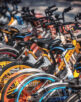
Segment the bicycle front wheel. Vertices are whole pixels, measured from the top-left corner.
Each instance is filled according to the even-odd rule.
[[[11,74],[11,77],[5,85],[2,91],[1,102],[9,102],[14,101],[15,95],[15,93],[13,93],[16,88],[22,80],[30,75],[37,73],[41,73],[43,71],[36,69],[38,70],[34,69],[30,69],[32,68],[28,69],[25,69],[21,71],[17,71],[19,72],[13,74],[12,76]]]

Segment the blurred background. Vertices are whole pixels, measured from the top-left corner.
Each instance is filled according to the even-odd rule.
[[[21,0],[21,3],[18,4],[19,8],[23,7],[23,6],[27,7],[27,6],[31,8],[32,10],[32,8],[35,9],[35,12],[43,13],[44,15],[44,11],[47,7],[55,4],[58,8],[57,12],[54,13],[58,13],[61,14],[64,8],[69,7],[67,6],[72,6],[73,9],[69,12],[67,13],[65,17],[67,18],[65,19],[72,20],[75,15],[79,12],[81,12],[81,0]],[[12,8],[11,4],[10,6],[9,4],[10,8]],[[5,0],[6,1],[11,1],[9,0]],[[0,0],[2,1],[4,1],[2,0]],[[1,2],[0,4],[1,6]]]
[[[64,8],[65,8],[71,5],[73,9],[68,13],[66,15],[66,19],[71,20],[72,20],[75,15],[79,12],[81,12],[81,0],[21,0],[23,1],[19,4],[20,8],[22,6],[28,6],[35,9],[36,12],[44,13],[44,10],[49,6],[50,6],[54,4],[58,7],[58,11],[56,13],[58,12],[60,15]]]

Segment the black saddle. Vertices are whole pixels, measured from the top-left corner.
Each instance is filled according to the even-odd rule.
[[[73,79],[68,81],[69,83],[69,87],[75,90],[79,90],[80,89],[81,91],[81,80],[79,78],[75,78]]]
[[[20,33],[20,32],[15,35],[18,35],[24,37],[27,35],[27,36],[31,36],[33,34],[28,32]]]
[[[66,44],[64,45],[54,46],[56,45],[51,46],[50,50],[53,51],[55,51],[55,53],[60,54],[62,54],[64,51],[74,49],[74,45],[70,44]]]
[[[18,39],[23,40],[25,37],[30,36],[33,34],[31,33],[26,32],[24,33],[18,33],[13,36],[13,39]]]
[[[34,39],[34,43],[35,41],[40,47],[45,48],[50,50],[51,45],[52,46],[56,46],[60,44],[61,42],[61,40],[59,39],[54,40],[50,38],[49,39],[47,38],[36,39],[38,38]]]
[[[34,38],[33,41],[37,43],[49,43],[49,41],[53,40],[50,38],[45,38],[37,39],[39,38]]]
[[[65,50],[70,50],[75,48],[74,45],[70,44],[67,44],[63,45],[63,46]]]
[[[28,45],[28,46],[33,43],[30,41],[26,41],[28,42],[21,41],[23,42],[19,42],[18,46],[19,44],[19,46],[24,47]]]

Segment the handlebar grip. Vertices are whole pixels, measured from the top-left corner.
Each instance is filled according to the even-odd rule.
[[[64,13],[68,12],[73,9],[72,8],[71,6],[69,7],[65,9],[64,8]]]
[[[56,7],[56,5],[51,5],[53,6],[48,7],[48,10],[53,9],[51,8]]]
[[[59,9],[57,8],[54,9],[49,12],[53,12]]]
[[[54,10],[46,10],[45,12],[46,14],[50,14],[51,12],[51,14],[55,11],[59,9],[57,8],[52,9]]]

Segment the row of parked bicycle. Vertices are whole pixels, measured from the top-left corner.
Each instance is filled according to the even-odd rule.
[[[45,16],[44,14],[36,13],[34,9],[30,9],[29,7],[23,7],[20,11],[18,8],[16,9],[11,10],[8,6],[4,6],[0,7],[0,98],[1,102],[80,102],[81,100],[81,73],[80,75],[81,67],[81,52],[80,41],[77,40],[81,38],[80,29],[81,31],[81,25],[80,21],[81,17],[81,13],[76,14],[74,18],[74,21],[71,22],[67,20],[65,20],[65,14],[71,10],[72,10],[72,7],[68,7],[63,10],[62,14],[56,13],[55,15],[55,12],[59,9],[55,6],[57,5],[53,5],[44,10]]]

